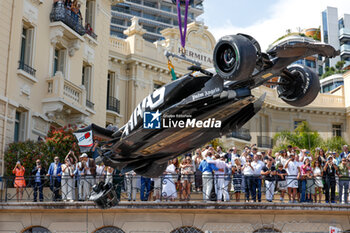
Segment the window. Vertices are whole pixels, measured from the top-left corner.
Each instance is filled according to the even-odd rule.
[[[125,25],[125,20],[117,18],[112,18],[112,23],[120,25]]]
[[[111,96],[116,98],[117,96],[117,89],[116,82],[115,73],[111,72],[109,73],[108,73],[107,90],[107,96]]]
[[[345,27],[344,24],[344,19],[342,18],[338,21],[339,29],[339,30]]]
[[[143,25],[143,28],[147,31],[155,33],[156,31],[156,27],[149,26],[145,25]]]
[[[43,227],[37,226],[35,227],[31,227],[24,231],[23,233],[52,233],[47,229]]]
[[[282,232],[278,230],[273,228],[262,228],[257,230],[256,230],[252,233],[261,233],[265,232],[263,233],[268,232],[272,232],[277,233]]]
[[[86,99],[87,101],[91,101],[92,99],[92,67],[84,64],[82,70],[82,85],[85,87],[86,91]]]
[[[32,68],[33,64],[33,50],[34,32],[34,28],[25,26],[23,26],[21,36],[21,46],[19,64],[19,69],[23,70],[32,75],[35,76],[35,70]]]
[[[85,23],[87,25],[89,24],[92,29],[95,29],[95,1],[93,0],[87,0],[86,4],[86,8]]]
[[[121,229],[116,227],[111,226],[109,227],[104,227],[99,229],[94,232],[95,233],[123,233],[125,232]]]
[[[107,110],[110,110],[115,112],[120,113],[120,101],[118,98],[118,87],[116,83],[115,73],[111,72],[108,73],[107,90]]]
[[[171,12],[172,11],[172,7],[168,5],[161,4],[160,8],[162,9],[160,10]]]
[[[148,1],[144,0],[144,5],[149,7],[156,8],[157,8],[157,2]]]
[[[341,137],[342,135],[342,129],[341,124],[334,124],[333,123],[332,128],[333,137]]]
[[[204,232],[199,229],[194,227],[190,227],[184,226],[185,227],[180,227],[170,232],[173,233],[202,233]]]
[[[328,12],[324,11],[322,13],[322,17],[323,33],[323,37],[325,38],[323,38],[325,43],[328,43],[328,26],[327,13]]]
[[[57,71],[58,71],[62,72],[63,76],[65,76],[66,62],[66,49],[63,49],[55,48],[54,52],[53,63],[53,71],[52,75],[55,76]]]
[[[294,123],[294,128],[292,129],[295,129],[304,121],[306,120],[295,120]]]
[[[23,141],[27,138],[25,138],[26,128],[26,112],[24,112],[16,111],[15,116],[14,133],[14,141],[16,142]]]

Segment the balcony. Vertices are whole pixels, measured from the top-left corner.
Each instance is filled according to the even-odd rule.
[[[340,55],[342,58],[346,57],[350,57],[350,45],[346,44],[343,44],[340,48]]]
[[[21,70],[22,70],[34,77],[35,77],[36,71],[35,69],[26,64],[25,63],[25,62],[20,60],[19,63],[18,69]]]
[[[250,141],[251,139],[250,130],[245,128],[240,128],[242,129],[239,129],[225,136],[228,138],[235,138],[247,141]]]
[[[46,80],[47,86],[45,98],[42,100],[44,111],[45,113],[54,112],[62,112],[63,110],[67,113],[89,115],[85,110],[86,102],[86,92],[84,86],[79,86],[68,80],[64,78],[61,72],[56,72],[55,76]]]
[[[110,37],[110,45],[114,52],[121,54],[126,55],[130,52],[129,50],[129,46],[128,42],[127,42],[123,39],[114,37]]]
[[[82,21],[79,17],[79,16],[75,14],[70,10],[65,8],[63,3],[62,2],[58,2],[55,6],[54,5],[50,14],[50,21],[53,22],[61,22],[65,24],[66,25],[80,36],[83,36],[86,32],[85,28],[82,25]]]
[[[93,38],[93,39],[97,40],[97,35],[91,30],[86,30],[86,34],[87,34]]]
[[[346,28],[342,28],[341,30],[340,28],[339,35],[339,40],[342,41],[349,41],[350,39],[350,29]]]
[[[273,146],[273,139],[271,137],[265,136],[257,136],[257,146],[259,147],[268,148],[272,148]]]
[[[120,114],[120,100],[117,99],[117,98],[110,96],[108,96],[107,101],[107,110],[113,111],[119,114]]]

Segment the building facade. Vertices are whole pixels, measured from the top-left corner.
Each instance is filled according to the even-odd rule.
[[[179,25],[177,13],[177,7],[173,4],[171,0],[124,0],[122,2],[112,6],[111,35],[126,39],[126,35],[122,32],[125,30],[131,25],[131,18],[135,16],[139,18],[140,25],[146,30],[143,36],[144,39],[151,42],[164,39],[164,37],[160,34],[163,29],[175,27]],[[203,0],[194,0],[188,10],[188,23],[194,22],[198,16],[203,13]],[[185,10],[182,8],[181,12],[182,16],[182,21],[183,23]]]
[[[105,210],[98,209],[90,203],[44,203],[0,204],[0,233],[25,233],[29,232],[52,233],[184,233],[236,233],[285,232],[329,232],[330,226],[338,228],[342,232],[349,232],[350,226],[347,206],[332,204],[318,204],[317,206],[310,204],[250,203],[202,203],[198,202],[164,203],[140,202],[122,202],[117,207]]]
[[[1,59],[0,88],[0,144],[1,174],[3,174],[4,168],[3,156],[8,144],[15,141],[35,140],[46,135],[50,126],[61,126],[69,124],[87,124],[92,121],[101,125],[105,125],[107,80],[108,68],[109,40],[109,26],[111,18],[110,11],[111,3],[116,5],[117,1],[105,0],[83,0],[79,1],[82,19],[64,7],[63,2],[58,1],[53,5],[53,1],[33,0],[25,0],[21,1],[0,1],[1,21],[1,52],[5,59]],[[88,23],[92,28],[87,28]]]
[[[333,7],[327,7],[327,9],[322,12],[321,35],[322,41],[331,45],[336,49],[340,50],[341,56],[329,59],[325,59],[324,67],[335,67],[336,63],[341,60],[346,61],[345,66],[350,66],[350,14],[344,14],[344,16],[338,19],[338,9]]]
[[[50,126],[60,127],[70,124],[85,125],[92,123],[102,126],[112,124],[120,127],[126,123],[137,104],[155,89],[171,81],[171,75],[167,67],[168,62],[163,54],[165,50],[178,54],[181,48],[179,32],[176,28],[168,28],[161,31],[162,40],[151,43],[143,37],[147,32],[140,24],[140,20],[136,16],[131,20],[130,25],[124,32],[126,39],[110,36],[111,5],[115,5],[118,1],[104,0],[80,0],[82,20],[73,15],[58,3],[54,5],[50,1],[30,0],[22,1],[0,1],[2,31],[0,37],[2,42],[0,48],[4,59],[0,59],[0,143],[1,175],[4,170],[3,156],[9,143],[31,139],[35,140],[46,135]],[[344,74],[344,86],[332,94],[320,94],[312,104],[304,108],[295,108],[286,104],[278,98],[275,90],[263,86],[254,90],[253,94],[257,97],[266,92],[267,96],[263,109],[239,131],[222,138],[227,146],[255,143],[261,148],[272,148],[272,138],[275,132],[283,130],[293,130],[296,124],[306,119],[314,130],[319,130],[324,139],[339,134],[349,141],[349,119],[350,93],[345,91],[350,89],[350,72]],[[216,41],[205,25],[196,21],[188,25],[186,48],[186,56],[201,61],[204,68],[213,67],[212,54]],[[173,58],[172,62],[178,77],[188,72],[189,63]]]

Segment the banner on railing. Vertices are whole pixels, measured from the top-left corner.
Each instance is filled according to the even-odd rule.
[[[336,227],[330,226],[329,229],[329,233],[340,233],[341,231],[342,230]]]
[[[74,133],[74,134],[78,141],[78,144],[82,153],[90,151],[90,150],[93,145],[93,141],[92,130],[90,130],[86,132],[78,132]]]

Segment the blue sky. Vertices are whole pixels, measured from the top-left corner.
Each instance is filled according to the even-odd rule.
[[[344,16],[344,13],[350,14],[350,0],[204,0],[204,14],[198,18],[203,19],[205,24],[213,34],[216,39],[229,34],[244,33],[254,36],[259,42],[263,50],[267,49],[268,45],[281,36],[285,34],[287,29],[291,29],[293,31],[297,31],[299,27],[303,29],[313,27],[319,27],[321,23],[321,12],[329,6],[338,7],[338,17]]]

